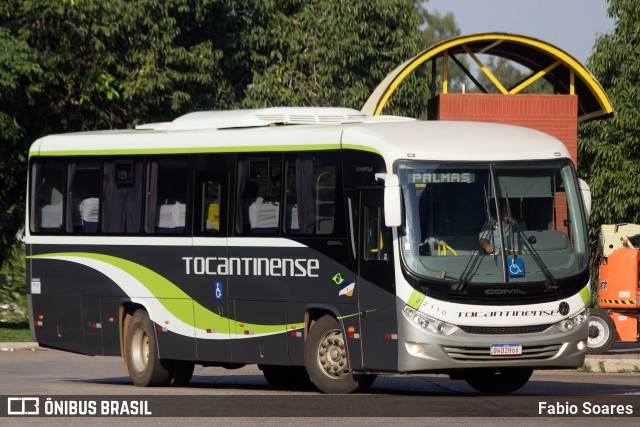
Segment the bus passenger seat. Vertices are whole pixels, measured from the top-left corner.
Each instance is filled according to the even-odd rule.
[[[251,228],[251,232],[254,234],[277,234],[279,217],[279,202],[269,201],[261,197],[258,197],[249,207],[248,211]]]
[[[41,208],[41,231],[46,232],[60,232],[62,225],[62,202],[57,204],[52,204],[46,205]]]
[[[171,204],[166,203],[160,206],[159,212],[158,225],[156,228],[156,232],[160,234],[182,234],[185,229],[185,219],[186,205],[176,201],[175,203]]]
[[[288,234],[299,234],[299,228],[298,209],[297,204],[287,204],[286,209],[286,217],[285,222],[286,226],[286,230]]]
[[[82,201],[79,205],[79,210],[82,221],[82,232],[87,233],[93,233],[97,232],[98,228],[99,210],[99,198],[87,198]]]

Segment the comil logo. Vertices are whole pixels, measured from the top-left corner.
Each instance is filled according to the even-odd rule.
[[[38,397],[9,397],[7,403],[7,415],[39,415],[40,411],[40,403]]]

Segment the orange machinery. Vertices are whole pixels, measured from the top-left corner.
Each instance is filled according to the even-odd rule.
[[[602,225],[600,239],[602,254],[599,270],[598,306],[602,310],[592,310],[589,322],[589,329],[588,352],[592,354],[600,354],[606,352],[615,341],[622,342],[640,342],[639,330],[640,296],[640,225],[632,224],[618,224],[614,225]]]

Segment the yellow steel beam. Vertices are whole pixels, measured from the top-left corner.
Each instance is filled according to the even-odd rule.
[[[509,94],[515,94],[519,92],[523,89],[531,84],[555,68],[561,64],[560,60],[552,64],[544,69],[536,73],[530,77],[514,88],[509,91]]]
[[[443,58],[443,82],[442,93],[448,93],[448,51],[444,51]]]
[[[493,74],[476,56],[468,47],[466,44],[463,44],[462,47],[467,53],[476,63],[480,69],[481,69],[500,91],[503,94],[508,94],[507,90]]]
[[[570,72],[570,95],[574,95],[575,93],[575,73],[573,69],[571,69]]]

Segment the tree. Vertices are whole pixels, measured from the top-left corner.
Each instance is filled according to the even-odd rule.
[[[601,35],[596,42],[594,52],[587,62],[587,66],[597,78],[613,104],[615,114],[613,118],[585,123],[579,127],[578,162],[580,174],[590,184],[593,200],[590,234],[594,244],[601,224],[627,222],[640,223],[640,132],[640,51],[638,47],[640,38],[640,4],[634,0],[611,0],[608,11],[609,16],[616,19],[616,26],[612,33]]]
[[[252,77],[242,104],[246,107],[284,105],[320,106],[333,105],[350,107],[359,109],[364,103],[372,90],[396,65],[415,54],[419,48],[419,16],[411,0],[383,0],[361,1],[328,0],[322,1],[289,0],[285,1],[268,1],[255,3],[251,13],[243,13],[242,37],[251,56]]]
[[[6,28],[0,26],[0,176],[2,180],[0,187],[0,252],[0,267],[10,251],[14,243],[16,234],[22,224],[24,211],[21,203],[25,192],[24,183],[26,156],[24,145],[25,129],[20,125],[21,117],[37,88],[33,87],[29,90],[23,90],[23,81],[36,81],[41,74],[41,69],[37,63],[37,56],[35,51],[23,40],[17,37]],[[0,5],[0,20],[6,19],[11,13],[15,5],[11,2],[7,2]]]

